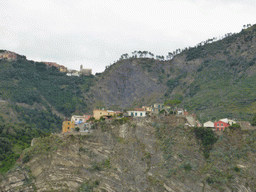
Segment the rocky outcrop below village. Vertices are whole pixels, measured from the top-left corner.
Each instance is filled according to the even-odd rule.
[[[49,137],[34,140],[32,147],[26,149],[14,168],[1,177],[0,188],[1,192],[14,191],[36,191],[40,192],[53,191],[106,191],[110,192],[119,191],[191,191],[253,191],[256,186],[256,166],[255,133],[251,131],[247,139],[242,138],[241,132],[233,131],[219,136],[210,153],[210,157],[205,159],[202,150],[202,142],[198,140],[192,128],[184,127],[186,119],[182,117],[172,116],[163,117],[132,119],[126,122],[114,121],[112,123],[100,122],[94,127],[92,134],[85,135],[59,134],[53,134]]]

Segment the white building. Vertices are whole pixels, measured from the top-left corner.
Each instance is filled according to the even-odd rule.
[[[74,123],[75,123],[75,125],[83,123],[85,123],[85,117],[83,116],[73,115],[71,118],[71,122]]]
[[[127,111],[128,115],[128,116],[137,117],[146,117],[146,111]]]
[[[214,128],[214,123],[212,121],[208,121],[204,123],[203,126],[204,127]]]
[[[218,120],[229,124],[230,125],[236,124],[236,121],[226,118]]]

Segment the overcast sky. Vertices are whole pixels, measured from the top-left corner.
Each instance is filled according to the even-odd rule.
[[[66,66],[70,69],[78,69],[81,64],[86,68],[93,68],[93,73],[104,71],[106,65],[110,65],[115,61],[119,59],[121,54],[126,53],[131,54],[135,50],[150,51],[156,55],[164,55],[177,49],[196,45],[196,44],[209,38],[223,36],[227,33],[232,32],[240,32],[244,24],[255,24],[256,14],[256,0],[250,0],[167,0],[74,0],[28,0],[24,1],[16,0],[0,0],[0,49],[4,49],[12,51],[25,56],[30,60],[55,62]]]

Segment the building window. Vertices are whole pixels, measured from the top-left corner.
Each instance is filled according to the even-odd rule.
[[[68,128],[69,130],[69,127]]]
[[[160,105],[158,105],[158,108],[160,108]]]
[[[223,124],[220,125],[223,126]]]
[[[140,116],[142,116],[142,113],[140,113]]]
[[[68,121],[68,126],[70,124]]]
[[[134,116],[134,114],[135,113],[131,112],[131,116]]]
[[[135,113],[135,116],[137,116],[137,113]]]
[[[221,131],[223,131],[223,128],[221,128]]]
[[[219,123],[216,125],[219,126]]]
[[[162,107],[163,109],[163,104]]]

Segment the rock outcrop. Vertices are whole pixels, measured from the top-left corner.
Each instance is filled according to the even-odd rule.
[[[191,130],[184,128],[185,119],[173,116],[165,117],[134,119],[122,125],[117,122],[109,124],[102,122],[97,124],[92,135],[64,135],[52,135],[49,137],[38,139],[34,145],[24,151],[23,159],[23,163],[17,163],[16,167],[6,174],[0,183],[0,191],[4,192],[11,191],[35,191],[39,192],[54,191],[85,191],[89,189],[102,192],[106,191],[110,192],[119,191],[157,191],[161,192],[165,191],[169,192],[194,191],[230,191],[234,190],[241,191],[251,191],[252,182],[249,184],[238,175],[234,175],[228,182],[219,183],[213,179],[216,175],[210,171],[214,170],[217,171],[217,168],[211,169],[210,167],[218,163],[212,158],[213,164],[211,164],[205,160],[200,149],[200,144],[195,138]],[[249,174],[253,177],[253,172]],[[239,169],[247,169],[245,167]]]

